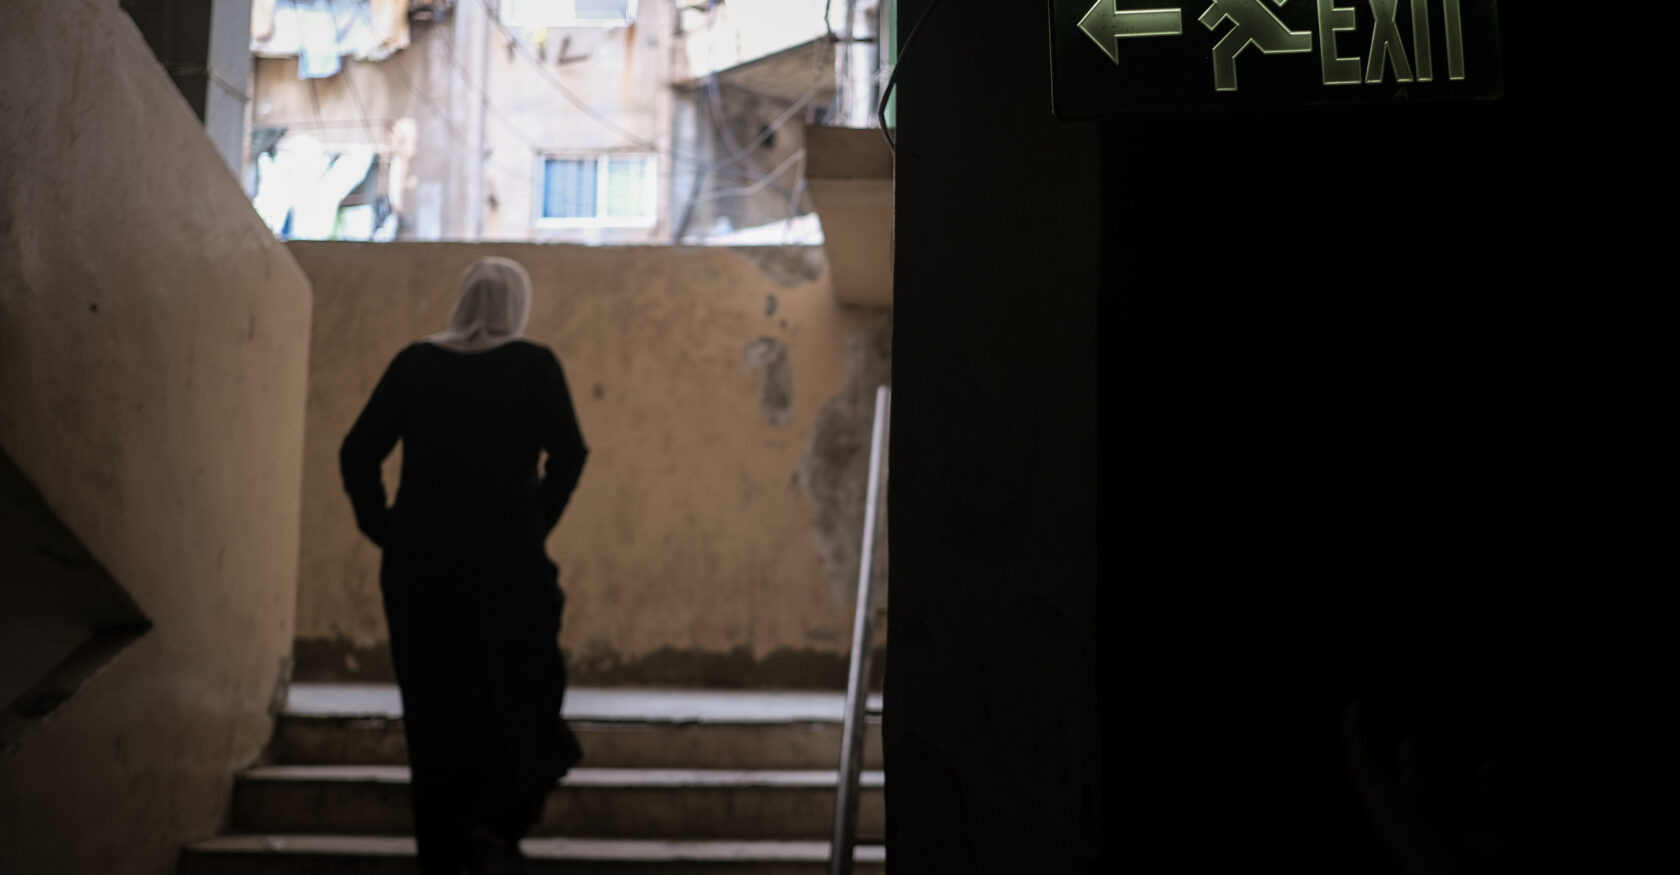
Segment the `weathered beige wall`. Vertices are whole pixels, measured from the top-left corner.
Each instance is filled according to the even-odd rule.
[[[271,729],[268,713],[293,636],[309,302],[308,280],[262,225],[186,104],[115,0],[9,4],[0,39],[0,218],[0,444],[61,518],[156,624],[0,761],[0,872],[172,873],[180,842],[216,833],[224,824],[234,769],[256,758]]]
[[[502,254],[524,262],[536,283],[529,336],[555,349],[565,366],[590,457],[574,499],[549,545],[569,598],[562,637],[576,681],[842,686],[851,624],[874,389],[889,377],[888,311],[840,308],[833,300],[819,249],[616,248],[507,244],[290,243],[315,288],[299,609],[299,675],[372,678],[389,675],[377,575],[379,552],[356,532],[337,468],[337,448],[387,363],[406,343],[445,326],[462,269],[479,254]],[[395,486],[398,454],[392,454],[385,479]]]

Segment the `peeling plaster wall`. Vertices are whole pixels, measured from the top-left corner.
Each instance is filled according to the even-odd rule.
[[[308,280],[260,222],[200,124],[129,19],[112,0],[67,0],[11,5],[0,38],[0,216],[0,445],[51,508],[154,625],[0,759],[0,872],[172,873],[181,843],[215,833],[225,825],[233,772],[257,758],[271,731],[269,710],[285,674],[293,633],[309,309]]]
[[[807,452],[800,460],[799,477],[813,499],[813,527],[821,563],[834,599],[848,598],[856,592],[862,545],[862,520],[866,514],[867,482],[877,387],[891,384],[891,318],[872,330],[849,337],[846,344],[846,385],[819,410]],[[887,581],[888,560],[884,480],[880,500],[883,510],[876,529],[876,547],[872,563],[872,581]]]
[[[503,254],[524,263],[536,282],[529,336],[555,349],[564,364],[590,457],[572,504],[549,544],[569,599],[561,638],[576,682],[844,687],[874,390],[890,369],[890,312],[839,307],[833,299],[819,249],[612,248],[511,244],[290,243],[316,288],[299,600],[299,676],[368,679],[390,677],[378,583],[378,550],[358,534],[336,470],[338,446],[390,358],[406,344],[445,325],[461,271],[478,255]],[[396,485],[401,447],[387,463],[386,483]]]

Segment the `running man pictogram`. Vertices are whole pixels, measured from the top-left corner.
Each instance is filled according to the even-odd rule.
[[[1211,32],[1225,19],[1230,19],[1234,25],[1214,47],[1213,60],[1216,91],[1237,91],[1236,57],[1251,43],[1266,54],[1311,52],[1313,43],[1311,31],[1291,31],[1262,0],[1212,0],[1211,4],[1198,20]],[[1280,6],[1288,0],[1275,0]]]

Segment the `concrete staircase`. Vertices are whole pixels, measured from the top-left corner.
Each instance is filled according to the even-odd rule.
[[[542,821],[524,845],[533,873],[703,875],[811,875],[827,872],[844,696],[827,693],[572,689],[564,712],[585,749],[585,762],[556,787]],[[415,872],[400,703],[393,685],[294,685],[271,747],[271,762],[236,777],[231,833],[187,846],[181,855],[180,875],[269,875],[279,873],[379,875]],[[884,873],[884,809],[878,697],[871,702],[858,821],[857,873]]]

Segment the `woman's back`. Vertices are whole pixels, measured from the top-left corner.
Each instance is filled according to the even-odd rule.
[[[365,530],[390,553],[438,561],[461,549],[538,550],[575,484],[585,453],[560,364],[548,348],[518,339],[484,351],[462,353],[428,342],[413,343],[395,357],[340,453],[347,486]],[[378,464],[400,438],[404,450],[397,498],[384,523],[375,519],[384,503],[383,485],[377,482]],[[544,449],[550,454],[547,477],[538,479],[538,460]]]
[[[380,578],[394,670],[402,696],[412,786],[410,797],[422,872],[452,873],[519,863],[519,840],[537,820],[554,785],[582,756],[576,740],[560,717],[567,677],[557,645],[564,595],[543,543],[562,515],[587,457],[559,360],[546,347],[520,340],[529,312],[531,278],[515,261],[486,256],[468,266],[449,328],[396,354],[340,448],[341,473],[361,531],[384,550]],[[387,508],[381,465],[400,440],[405,448],[396,505]],[[548,458],[540,479],[536,463],[543,452]]]
[[[441,500],[463,512],[494,513],[506,510],[510,502],[534,497],[537,480],[543,378],[553,358],[546,349],[524,342],[512,342],[486,352],[462,354],[426,342],[413,345],[400,356],[410,396],[401,432],[404,459],[396,506],[412,503],[431,505]]]

